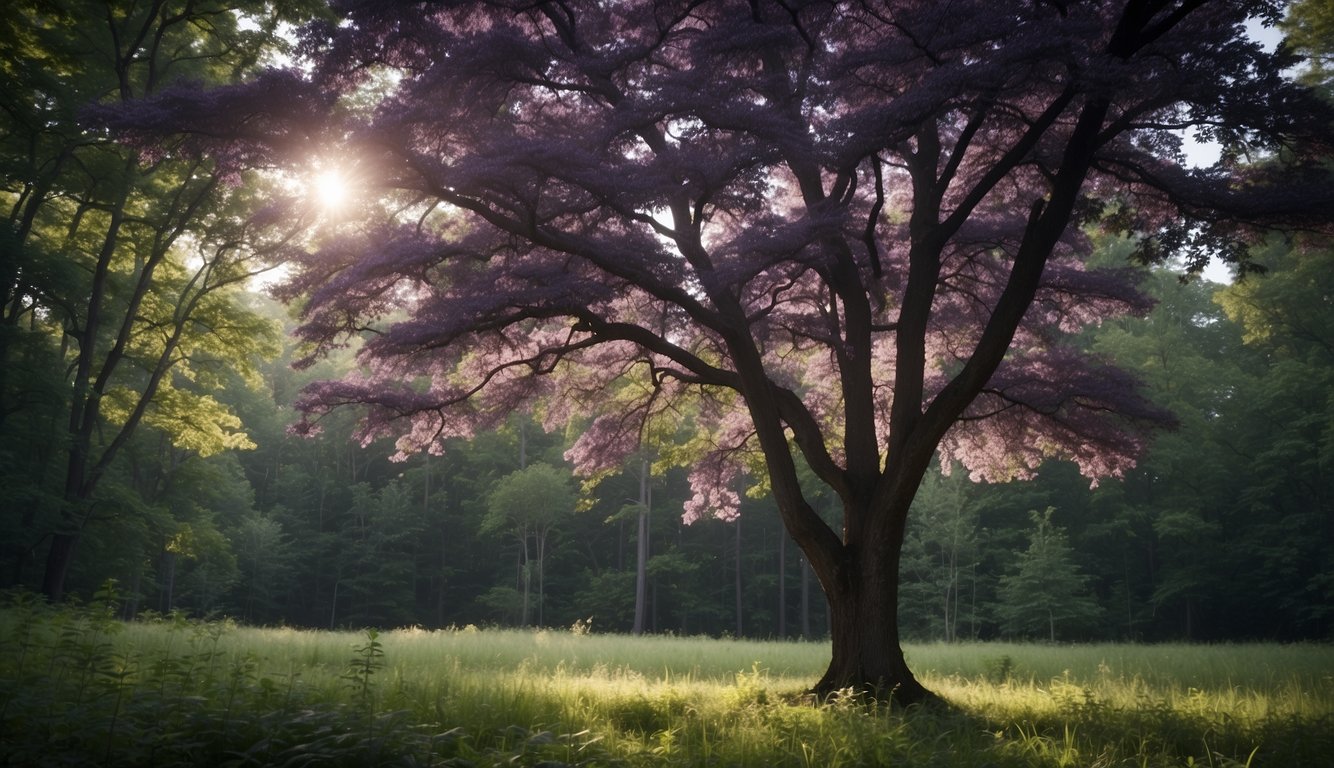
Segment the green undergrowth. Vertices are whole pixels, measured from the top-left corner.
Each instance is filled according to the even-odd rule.
[[[800,694],[828,662],[826,644],[598,635],[575,631],[482,630],[323,632],[252,628],[167,615],[129,623],[117,621],[114,594],[87,605],[52,608],[29,596],[13,596],[0,611],[0,765],[199,766],[877,766],[1003,768],[1009,766],[1295,766],[1324,764],[1334,745],[1334,648],[1320,645],[1199,646],[938,644],[909,646],[910,663],[949,706],[906,711],[842,698],[814,707]]]

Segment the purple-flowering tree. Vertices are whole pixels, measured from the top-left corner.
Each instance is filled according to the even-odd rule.
[[[363,222],[345,222],[301,260],[284,293],[303,300],[301,335],[315,355],[361,338],[360,374],[309,388],[301,402],[310,428],[331,407],[365,404],[364,437],[396,436],[402,453],[441,450],[445,438],[493,426],[516,408],[533,406],[549,426],[588,420],[568,457],[585,477],[612,471],[650,435],[688,424],[692,439],[659,455],[692,467],[687,517],[736,515],[741,475],[761,476],[829,599],[833,659],[816,692],[852,687],[911,703],[930,697],[905,664],[896,625],[899,555],[911,500],[936,454],[985,480],[1030,476],[1047,457],[1070,457],[1092,480],[1125,472],[1142,446],[1139,427],[1166,419],[1138,396],[1132,379],[1079,351],[1067,335],[1103,318],[1145,309],[1127,270],[1085,269],[1085,228],[1097,223],[1135,236],[1146,260],[1178,255],[1198,269],[1213,255],[1245,265],[1242,236],[1249,227],[1308,225],[1329,209],[1329,183],[1313,169],[1327,113],[1280,73],[1294,62],[1285,52],[1267,53],[1242,32],[1248,14],[1273,22],[1279,4],[1198,0],[878,2],[356,2],[341,23],[309,27],[304,38],[309,69],[277,72],[226,93],[177,93],[124,120],[130,133],[184,132],[224,161],[292,162],[301,137],[326,141],[381,198]],[[1265,166],[1186,169],[1181,136],[1187,130],[1276,160]],[[811,507],[800,464],[842,499],[842,526],[831,529]]]

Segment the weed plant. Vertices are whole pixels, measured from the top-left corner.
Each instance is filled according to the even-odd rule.
[[[908,647],[910,663],[949,706],[905,711],[841,696],[816,706],[801,694],[827,663],[827,644],[599,635],[576,631],[476,629],[313,632],[158,616],[126,624],[118,621],[115,595],[109,588],[88,605],[52,607],[28,595],[13,595],[0,610],[0,766],[375,766],[889,766],[988,767],[1315,766],[1334,754],[1334,648],[1320,645],[1276,646],[929,644]]]

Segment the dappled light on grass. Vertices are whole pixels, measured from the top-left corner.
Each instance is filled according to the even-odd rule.
[[[329,765],[608,765],[851,766],[855,765],[1064,766],[1310,765],[1334,749],[1333,649],[1325,646],[1043,646],[1000,644],[924,644],[907,648],[925,681],[951,704],[949,708],[908,710],[841,699],[813,707],[801,695],[821,670],[828,651],[825,643],[738,641],[691,637],[595,635],[564,631],[476,629],[325,632],[251,628],[171,617],[123,625],[106,606],[55,609],[26,598],[0,612],[0,732],[13,765],[52,760],[117,765],[280,764],[305,761]]]

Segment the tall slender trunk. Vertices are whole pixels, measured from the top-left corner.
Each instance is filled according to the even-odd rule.
[[[647,602],[647,579],[646,566],[649,553],[648,528],[649,516],[649,466],[647,458],[641,458],[639,495],[636,578],[634,622],[632,632],[635,636],[643,633],[645,626]]]
[[[786,563],[786,541],[787,537],[785,531],[780,531],[779,535],[778,570],[778,636],[782,638],[787,636],[787,600],[785,575]]]
[[[957,585],[956,554],[952,551],[947,554],[945,566],[947,574],[944,607],[944,634],[946,642],[952,642],[956,640],[955,625],[958,611],[957,602]]]
[[[806,559],[802,556],[801,561],[800,604],[800,612],[801,638],[810,639],[812,635],[810,621],[810,566]]]
[[[77,335],[79,347],[75,363],[68,427],[69,443],[60,527],[53,533],[41,589],[52,603],[63,600],[67,575],[86,514],[86,506],[96,481],[88,476],[94,431],[100,418],[101,392],[93,387],[96,344],[104,321],[103,310],[112,257],[117,249],[132,177],[133,163],[127,161],[125,181],[111,214],[94,269],[86,313]]]
[[[164,550],[161,557],[163,580],[160,609],[163,614],[168,614],[174,609],[174,592],[177,558],[175,552]]]
[[[537,622],[538,626],[545,626],[545,596],[544,579],[547,532],[544,528],[536,535],[537,561],[538,577]]]
[[[735,522],[734,574],[735,584],[735,634],[738,639],[744,635],[743,616],[743,598],[741,520],[738,516]]]
[[[528,555],[528,537],[525,530],[521,537],[521,550],[519,562],[522,599],[521,626],[528,626],[530,613],[530,597],[531,575],[530,561]]]

